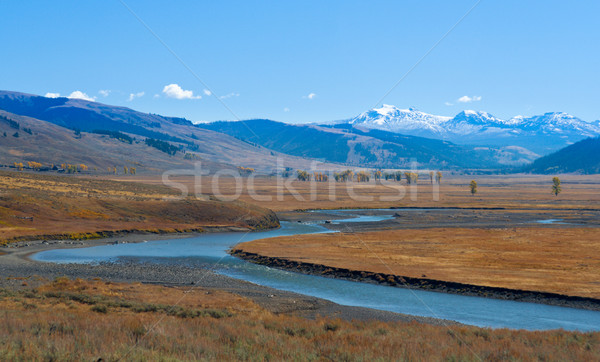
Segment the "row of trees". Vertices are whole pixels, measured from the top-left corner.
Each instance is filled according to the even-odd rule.
[[[347,170],[339,173],[334,173],[334,178],[336,182],[345,182],[353,179],[354,172],[351,170]]]
[[[369,182],[370,178],[370,174],[366,172],[362,171],[356,173],[356,178],[357,182]]]
[[[130,167],[124,166],[123,167],[124,174],[128,174],[135,175],[137,171],[138,170],[134,167]],[[108,167],[107,169],[109,173],[114,173],[112,174],[117,175],[118,174],[117,167]]]
[[[88,166],[84,164],[75,165],[63,163],[62,165],[61,163],[61,168],[66,172],[70,174],[86,171],[88,170]]]
[[[349,169],[341,172],[334,172],[333,176],[336,182],[344,182],[356,180],[358,182],[369,182],[372,176],[375,181],[383,180],[400,182],[404,178],[408,184],[414,184],[418,183],[419,173],[406,171],[408,172],[397,171],[389,173],[385,173],[380,170],[376,170],[371,173],[364,171],[355,172]],[[298,180],[303,181],[309,181],[312,179],[319,182],[329,181],[329,175],[325,172],[315,172],[311,175],[306,170],[298,170],[296,172]],[[439,171],[435,172],[430,170],[429,174],[432,185],[434,182],[441,183],[442,177],[442,173]],[[289,175],[289,173],[285,173],[285,175]]]
[[[315,172],[313,173],[314,179],[315,181],[320,182],[327,182],[329,178],[329,176],[325,173],[319,172]]]
[[[44,166],[42,163],[33,161],[27,161],[26,166],[21,162],[14,162],[13,166],[17,171],[22,171],[26,168],[36,171],[45,170],[54,170],[60,172],[64,172],[72,174],[88,171],[89,167],[85,164],[73,164],[63,163],[59,165],[50,164],[49,166]],[[130,174],[135,175],[137,171],[136,167],[131,167],[123,166],[123,170],[124,174]],[[108,172],[110,173],[117,174],[117,167],[108,167]],[[97,171],[96,167],[93,169]]]

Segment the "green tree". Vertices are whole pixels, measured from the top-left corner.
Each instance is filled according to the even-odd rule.
[[[556,196],[562,191],[561,182],[561,180],[557,177],[553,177],[552,181],[553,181],[552,189],[552,193]]]
[[[477,182],[474,180],[473,179],[470,183],[470,191],[472,195],[476,194],[477,192]]]

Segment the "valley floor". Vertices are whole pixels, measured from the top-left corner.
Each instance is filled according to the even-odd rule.
[[[143,264],[58,265],[31,261],[26,257],[33,252],[60,247],[85,247],[119,241],[131,242],[182,235],[127,235],[112,239],[20,242],[0,251],[0,304],[4,326],[1,335],[0,359],[189,359],[383,359],[540,360],[559,359],[600,360],[600,334],[557,331],[534,332],[489,329],[458,325],[451,322],[338,305],[320,299],[267,288],[221,276],[203,269]],[[321,184],[316,199],[311,201],[307,183],[293,182],[305,200],[286,192],[268,201],[254,200],[250,192],[242,192],[241,200],[252,209],[259,220],[266,215],[263,208],[276,209],[283,220],[328,220],[333,217],[292,210],[318,208],[399,208],[397,218],[377,224],[353,224],[351,232],[332,235],[309,236],[250,243],[253,252],[284,258],[298,258],[327,265],[339,261],[344,268],[361,258],[359,270],[382,267],[361,246],[372,245],[404,274],[437,279],[446,274],[457,280],[489,268],[506,273],[504,278],[487,280],[506,283],[531,274],[526,266],[544,254],[536,273],[556,278],[555,283],[537,281],[545,287],[570,287],[597,298],[598,291],[589,286],[598,281],[597,225],[600,199],[600,182],[594,177],[566,177],[563,194],[558,197],[550,196],[546,178],[536,177],[499,178],[491,176],[480,181],[480,194],[469,196],[467,185],[470,178],[450,178],[440,188],[439,201],[432,200],[433,185],[420,185],[416,199],[386,201],[381,197],[397,193],[397,189],[375,184],[354,185],[361,194],[375,199],[363,202],[346,193],[331,201],[329,185]],[[280,186],[273,180],[257,178],[258,194],[275,196]],[[34,181],[26,187],[27,203],[18,199],[16,205],[29,205],[41,194]],[[449,208],[437,215],[423,210],[408,218],[402,209],[407,207]],[[533,227],[537,220],[564,219],[568,224]],[[230,212],[225,214],[233,227],[257,225],[251,220],[242,225]],[[1,220],[23,227],[30,221],[9,216]],[[92,213],[61,213],[85,222]],[[123,222],[121,214],[105,208],[107,217]],[[139,177],[126,180],[158,184],[157,179]],[[232,180],[222,179],[221,191],[232,187]],[[150,206],[141,217],[155,216]],[[577,283],[561,277],[579,275]],[[477,279],[469,282],[484,283],[484,272]],[[59,188],[62,178],[48,182]],[[127,211],[126,195],[119,205]],[[35,207],[18,211],[23,217]],[[61,195],[82,196],[67,190]],[[80,206],[76,201],[65,208]],[[106,207],[102,201],[93,207]],[[86,198],[92,188],[87,184]],[[345,226],[329,224],[333,229]],[[570,259],[563,267],[562,258]]]

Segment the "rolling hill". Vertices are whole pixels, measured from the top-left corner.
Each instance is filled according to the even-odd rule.
[[[281,158],[288,168],[307,168],[311,161],[299,157],[289,156],[242,141],[225,134],[197,127],[185,119],[138,112],[132,109],[76,99],[62,98],[51,98],[16,92],[0,91],[0,111],[5,120],[0,120],[0,165],[31,161],[57,164],[66,163],[81,163],[104,170],[112,166],[136,167],[138,172],[160,172],[171,169],[192,169],[195,162],[202,161],[203,167],[212,170],[241,166],[250,167],[265,173],[276,172],[277,158]],[[153,140],[149,144],[146,139]]]
[[[578,142],[549,155],[540,158],[536,160],[530,165],[525,168],[526,172],[546,174],[568,173],[596,174],[600,173],[600,137],[595,138],[589,138]]]

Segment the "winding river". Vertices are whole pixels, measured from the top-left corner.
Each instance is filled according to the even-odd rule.
[[[32,258],[39,261],[59,263],[91,263],[129,261],[182,264],[210,268],[221,274],[278,289],[314,296],[345,305],[365,307],[413,315],[441,318],[484,327],[541,330],[562,328],[566,330],[593,331],[600,330],[600,312],[538,304],[432,292],[306,275],[258,265],[230,256],[226,250],[239,243],[259,239],[288,235],[332,232],[318,223],[299,223],[283,222],[280,229],[261,232],[204,234],[190,238],[150,241],[142,243],[107,245],[87,248],[50,250],[36,254]],[[393,218],[392,214],[386,215],[354,215],[351,210],[340,210],[338,222],[372,222]]]

